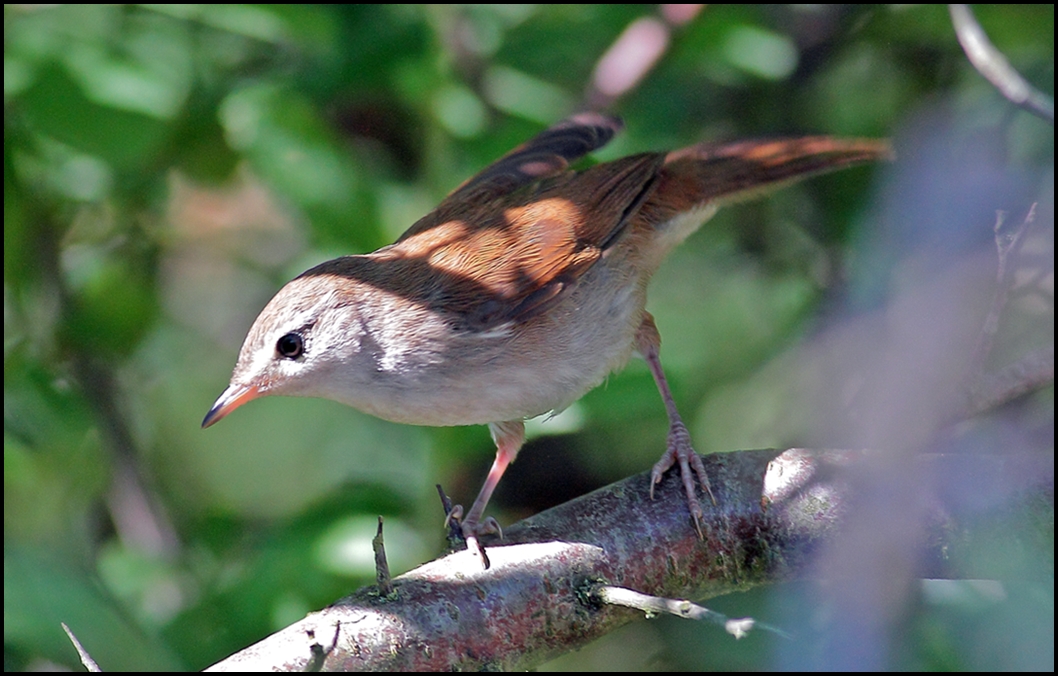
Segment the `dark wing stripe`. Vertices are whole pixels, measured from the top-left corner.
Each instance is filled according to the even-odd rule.
[[[573,116],[547,129],[498,160],[455,190],[445,201],[470,191],[480,193],[483,187],[490,192],[504,193],[541,179],[558,174],[565,170],[571,162],[608,143],[624,124],[617,118],[596,113],[582,113]],[[486,196],[477,194],[478,199]]]

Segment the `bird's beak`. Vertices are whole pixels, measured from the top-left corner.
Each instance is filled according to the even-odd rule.
[[[222,393],[205,417],[202,423],[202,428],[207,428],[223,418],[240,406],[260,396],[258,385],[233,384]]]

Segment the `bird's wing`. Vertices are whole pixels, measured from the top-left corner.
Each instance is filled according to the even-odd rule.
[[[438,208],[411,227],[396,243],[371,255],[378,261],[404,266],[405,278],[432,307],[450,312],[472,330],[488,330],[507,322],[527,319],[555,303],[617,238],[629,220],[649,194],[665,157],[662,153],[636,155],[600,165],[579,173],[568,171],[569,163],[606,143],[621,126],[617,119],[595,114],[581,114],[548,129],[494,163],[454,191]]]

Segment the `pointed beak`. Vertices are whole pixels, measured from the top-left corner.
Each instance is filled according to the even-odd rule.
[[[202,423],[202,429],[207,428],[223,418],[240,406],[252,400],[261,396],[257,385],[231,384],[220,396],[205,417]]]

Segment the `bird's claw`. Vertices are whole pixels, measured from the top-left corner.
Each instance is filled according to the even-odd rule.
[[[469,550],[481,560],[485,569],[490,568],[490,562],[478,537],[482,535],[497,534],[502,541],[503,537],[502,529],[496,519],[490,516],[480,521],[462,521],[463,515],[463,509],[461,505],[454,505],[446,516],[445,523],[446,528],[450,527],[453,523],[457,525]]]
[[[677,421],[671,425],[667,443],[667,450],[652,469],[651,475],[650,498],[654,498],[654,488],[662,479],[664,475],[673,465],[678,463],[687,501],[699,538],[704,539],[703,529],[705,517],[696,493],[695,478],[709,496],[714,506],[717,504],[711,489],[703,462],[691,445],[690,435],[682,421]]]

